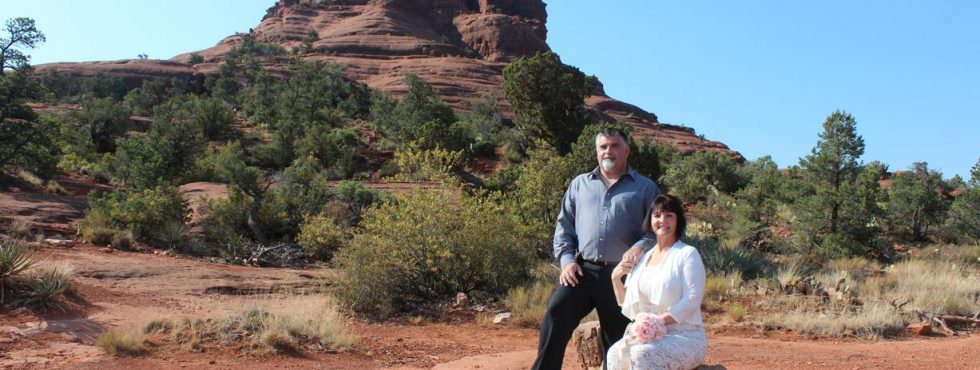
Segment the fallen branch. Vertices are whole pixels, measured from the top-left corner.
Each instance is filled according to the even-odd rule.
[[[912,301],[910,299],[901,303],[898,303],[898,299],[896,299],[890,301],[890,305],[896,309],[897,311],[902,312],[903,307]]]
[[[950,329],[946,322],[942,319],[938,317],[933,317],[933,321],[937,322],[944,333],[950,336],[956,336],[958,335],[954,330]]]
[[[942,315],[941,318],[942,320],[951,325],[976,325],[980,324],[980,320],[972,318],[962,316],[948,315]]]

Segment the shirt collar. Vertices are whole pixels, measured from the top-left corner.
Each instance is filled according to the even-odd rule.
[[[600,168],[601,167],[597,166],[589,173],[590,179],[599,179],[601,175]],[[637,173],[633,170],[631,166],[628,165],[627,170],[623,175],[625,177],[629,177],[630,179],[634,179],[637,177]]]

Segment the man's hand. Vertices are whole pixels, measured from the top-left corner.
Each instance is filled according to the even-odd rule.
[[[577,277],[584,276],[580,266],[577,263],[573,262],[565,266],[565,267],[562,271],[559,279],[562,286],[568,286],[573,287],[577,285],[579,281]]]
[[[622,260],[632,260],[635,264],[635,262],[639,262],[644,252],[643,248],[637,245],[628,249],[623,255]]]

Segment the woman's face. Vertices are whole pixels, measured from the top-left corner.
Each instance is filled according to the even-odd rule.
[[[653,215],[650,226],[658,238],[665,237],[675,237],[677,225],[677,216],[675,213],[668,211],[662,211],[654,214]]]

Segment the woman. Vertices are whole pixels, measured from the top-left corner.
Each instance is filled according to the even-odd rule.
[[[656,240],[645,240],[646,243],[656,243],[639,261],[623,259],[612,272],[614,292],[625,316],[634,322],[627,330],[627,335],[611,347],[608,353],[607,364],[608,369],[692,369],[700,365],[706,356],[707,342],[700,310],[705,282],[705,270],[699,254],[695,248],[680,241],[686,226],[686,221],[682,204],[675,196],[663,194],[656,197],[644,222],[644,232],[655,234]],[[666,335],[654,340],[638,340],[629,336],[639,316],[651,317],[650,313],[655,321],[662,320],[666,327]]]

